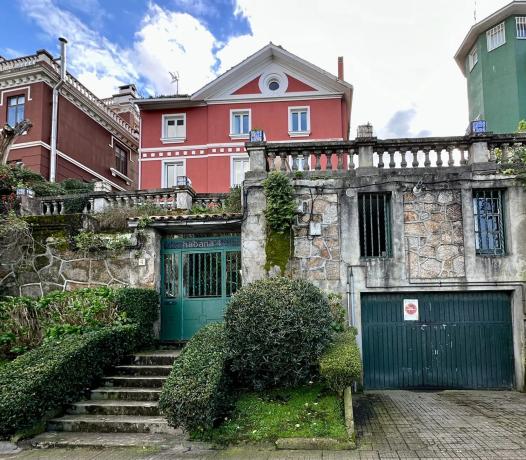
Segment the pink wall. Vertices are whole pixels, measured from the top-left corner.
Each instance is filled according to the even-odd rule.
[[[186,174],[192,181],[193,188],[198,192],[227,192],[230,187],[230,177],[231,157],[239,153],[246,155],[242,147],[246,139],[233,139],[229,136],[230,130],[230,110],[251,109],[251,127],[264,129],[267,141],[305,141],[316,139],[346,139],[347,110],[343,99],[322,99],[243,103],[233,104],[216,104],[200,107],[180,109],[142,111],[142,149],[154,149],[158,152],[171,151],[172,159],[186,159]],[[186,142],[163,144],[160,139],[162,134],[162,114],[186,113]],[[288,133],[288,108],[310,106],[311,136],[291,138]],[[167,152],[161,157],[147,153],[148,161],[142,161],[141,188],[160,188],[162,161],[167,159]],[[226,146],[238,145],[242,152],[234,148],[230,153]],[[225,145],[224,151],[220,153],[220,145]],[[179,151],[176,158],[175,150]],[[186,146],[189,151],[183,151]],[[207,148],[207,144],[214,144]]]

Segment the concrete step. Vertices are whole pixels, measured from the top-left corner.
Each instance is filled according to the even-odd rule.
[[[143,401],[158,401],[161,392],[161,388],[143,388],[121,387],[102,387],[92,390],[91,391],[91,400],[119,400],[126,401],[124,400]]]
[[[173,365],[119,365],[114,368],[118,375],[145,376],[167,376],[172,369]]]
[[[127,357],[126,362],[127,364],[144,365],[172,365],[173,363],[181,353],[181,350],[177,349],[172,349],[170,350],[158,350],[142,352],[131,355]]]
[[[88,401],[82,401],[71,405],[66,412],[69,414],[88,414],[111,415],[147,416],[159,416],[158,401],[108,400],[90,400]]]
[[[185,442],[185,436],[181,430],[174,430],[174,434],[156,433],[103,433],[95,432],[91,433],[81,432],[46,432],[36,436],[31,441],[32,447],[43,448],[71,448],[75,447],[96,448],[105,448],[136,447],[140,448],[155,447],[163,449],[181,445]]]
[[[108,376],[103,378],[104,386],[109,387],[118,387],[161,388],[166,380],[167,376]]]
[[[50,420],[47,426],[48,431],[81,432],[120,433],[174,433],[175,429],[169,427],[165,417],[155,416],[148,417],[144,416],[108,415],[97,415],[83,414],[81,415],[66,415],[62,417]]]

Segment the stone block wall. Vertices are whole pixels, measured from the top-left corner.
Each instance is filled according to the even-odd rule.
[[[448,190],[444,191],[430,191],[417,195],[408,191],[404,195],[404,232],[406,240],[408,269],[410,277],[414,279],[437,279],[465,277],[464,244],[461,192],[460,190]]]
[[[42,251],[32,257],[28,258],[19,246],[8,247],[0,255],[0,285],[3,295],[24,295],[36,297],[57,290],[71,290],[88,287],[107,286],[126,286],[156,288],[158,283],[156,275],[158,271],[156,267],[159,250],[159,238],[154,231],[145,231],[142,247],[132,247],[116,252],[102,251],[94,253],[67,250],[55,238],[48,238]]]

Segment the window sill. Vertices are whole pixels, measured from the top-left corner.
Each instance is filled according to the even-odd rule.
[[[230,133],[229,136],[232,139],[249,139],[249,133],[244,133],[238,134]]]
[[[186,137],[184,137],[179,138],[162,138],[160,139],[163,144],[179,143],[183,143],[186,141]]]
[[[309,131],[300,131],[296,132],[292,131],[288,131],[289,137],[306,137],[310,136],[311,132]]]
[[[133,180],[127,176],[115,169],[111,167],[110,168],[110,169],[112,176],[121,178],[122,179],[126,182],[127,185],[131,185],[133,182]]]

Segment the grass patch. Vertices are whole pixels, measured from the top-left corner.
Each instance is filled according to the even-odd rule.
[[[326,437],[348,442],[343,413],[343,403],[338,396],[320,384],[316,384],[292,389],[279,389],[247,393],[241,395],[236,404],[232,417],[227,419],[218,427],[203,431],[195,431],[191,433],[192,439],[198,439],[224,445],[243,443],[274,442],[279,438],[311,437]]]

